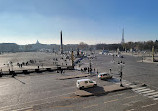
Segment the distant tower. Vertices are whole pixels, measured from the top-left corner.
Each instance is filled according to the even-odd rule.
[[[122,37],[121,44],[125,43],[124,36],[124,29],[123,27],[122,33]]]
[[[37,40],[36,44],[40,44],[38,40]]]
[[[62,31],[60,32],[61,42],[60,49],[60,53],[63,54],[63,46],[62,35]]]

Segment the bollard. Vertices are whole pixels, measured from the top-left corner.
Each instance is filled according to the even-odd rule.
[[[109,72],[111,75],[111,69],[110,67]]]
[[[28,70],[23,70],[24,75],[25,74],[29,74]]]
[[[46,68],[46,70],[50,72],[51,70],[51,68]]]
[[[9,72],[12,76],[12,77],[16,76],[15,72],[13,71],[9,71]]]
[[[39,69],[35,69],[35,72],[40,73],[40,70]]]
[[[0,77],[2,77],[2,71],[0,74]]]

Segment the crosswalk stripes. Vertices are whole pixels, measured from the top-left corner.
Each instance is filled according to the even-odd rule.
[[[150,96],[147,97],[152,98],[154,97],[157,98],[158,96],[158,94]]]
[[[145,89],[145,87],[138,87],[140,88],[131,89],[134,91]]]
[[[141,93],[143,94],[150,93],[156,91],[154,90],[151,90],[147,91]]]
[[[134,85],[128,81],[127,80],[123,80],[122,82],[124,86],[132,87],[133,89],[132,90],[137,93],[139,94],[143,94],[142,95],[152,99],[154,100],[158,100],[158,91],[153,90],[147,87],[140,86]],[[119,84],[121,83],[117,83],[115,84]]]
[[[131,88],[133,88],[137,87],[137,85],[130,85]]]
[[[158,92],[154,91],[156,90],[151,90],[150,88],[144,87],[139,87],[141,88],[137,88],[133,89],[133,91],[139,94],[143,94],[141,95],[145,96],[149,98],[152,98],[154,100],[158,100]]]
[[[149,91],[151,89],[148,88],[146,89],[145,89],[134,91],[140,93],[141,93],[145,91]]]
[[[158,100],[158,98],[154,98],[153,100]]]
[[[156,94],[158,94],[158,92],[154,92],[152,93],[144,94],[144,96],[150,96]]]

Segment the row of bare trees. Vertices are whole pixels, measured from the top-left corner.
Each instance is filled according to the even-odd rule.
[[[142,51],[146,50],[147,51],[151,51],[153,46],[154,46],[157,52],[158,46],[158,40],[154,41],[150,40],[151,41],[146,41],[140,42],[142,41],[136,42],[129,42],[121,44],[97,44],[95,45],[96,49],[101,50],[105,49],[106,50],[116,50],[118,48],[121,50],[128,50],[132,49],[138,51]]]
[[[158,40],[154,41],[150,40],[151,41],[137,42],[129,42],[122,44],[123,49],[127,49],[128,50],[132,48],[132,49],[140,51],[145,50],[151,50],[154,45],[155,49],[158,49]]]

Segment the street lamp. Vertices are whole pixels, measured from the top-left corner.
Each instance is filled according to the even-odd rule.
[[[90,74],[91,74],[92,68],[91,58],[88,60],[90,60],[89,63],[90,61],[89,66],[90,67],[89,70]]]
[[[119,63],[118,61],[118,66],[120,70],[119,72],[120,74],[120,86],[123,87],[122,82],[122,72],[123,68],[125,65],[125,63],[121,61]]]

